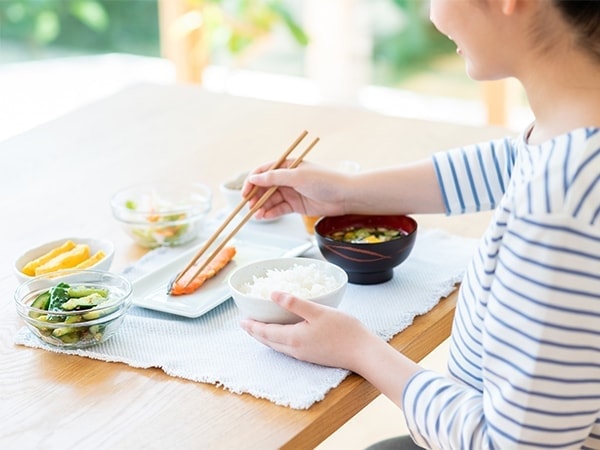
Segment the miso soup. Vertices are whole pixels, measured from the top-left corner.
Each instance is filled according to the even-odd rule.
[[[384,227],[352,227],[342,230],[336,231],[326,236],[330,238],[342,242],[364,244],[380,243],[401,238],[407,234],[401,230]]]

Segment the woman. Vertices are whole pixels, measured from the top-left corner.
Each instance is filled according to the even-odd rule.
[[[483,81],[515,76],[523,85],[536,120],[516,139],[504,139],[438,153],[427,161],[353,175],[333,174],[308,163],[296,169],[269,170],[266,164],[255,170],[243,188],[246,195],[254,185],[261,187],[253,201],[272,185],[280,188],[258,213],[258,217],[273,217],[292,212],[313,215],[427,213],[457,214],[495,208],[495,214],[461,285],[450,343],[449,376],[425,371],[365,329],[357,320],[337,310],[328,309],[283,293],[273,293],[274,301],[305,319],[296,325],[273,325],[244,320],[241,326],[253,337],[278,351],[306,361],[349,369],[361,375],[402,408],[414,442],[420,447],[456,449],[469,448],[600,448],[600,1],[530,0],[431,0],[431,19],[437,28],[456,43],[471,78]]]

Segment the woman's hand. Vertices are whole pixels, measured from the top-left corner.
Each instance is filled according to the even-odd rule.
[[[271,297],[274,302],[286,309],[302,317],[303,321],[290,325],[269,324],[247,319],[241,321],[242,328],[252,337],[275,350],[297,359],[322,365],[350,370],[366,378],[373,386],[401,407],[402,393],[407,381],[421,368],[367,329],[359,320],[339,310],[301,299],[282,292],[274,292]]]
[[[274,170],[268,170],[272,164],[266,164],[255,169],[247,179],[242,191],[242,195],[247,196],[253,187],[257,186],[258,190],[249,203],[251,208],[271,186],[278,186],[277,190],[256,214],[256,218],[273,218],[293,212],[310,215],[339,215],[344,214],[344,203],[347,195],[351,193],[351,175],[327,169],[326,167],[307,162],[303,162],[299,167],[292,169],[285,168],[293,161],[289,160],[283,164],[282,168]]]
[[[247,319],[242,320],[241,325],[246,332],[261,342],[277,351],[299,359],[322,365],[357,370],[360,362],[361,349],[371,341],[372,334],[355,318],[335,309],[297,298],[289,294],[274,291],[272,298],[274,302],[303,318],[299,323],[289,325],[267,324]]]
[[[274,291],[271,299],[276,303],[303,318],[300,322],[288,325],[268,324],[247,319],[241,320],[241,327],[250,335],[259,341],[277,351],[298,359],[326,366],[342,368],[352,371],[364,377],[381,392],[401,407],[402,393],[407,381],[421,368],[367,329],[359,320],[339,310],[297,298],[289,294]]]

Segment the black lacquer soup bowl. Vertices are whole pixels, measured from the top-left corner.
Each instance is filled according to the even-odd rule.
[[[348,275],[349,282],[355,284],[376,284],[386,282],[394,276],[394,268],[406,260],[414,247],[417,233],[417,222],[411,217],[404,215],[346,215],[342,216],[322,217],[315,225],[315,234],[320,252],[326,260],[343,268]],[[366,242],[351,242],[341,239],[340,235],[351,236],[355,230],[365,233],[369,230],[373,230],[373,236],[367,236]],[[397,236],[381,242],[378,234],[389,233]]]

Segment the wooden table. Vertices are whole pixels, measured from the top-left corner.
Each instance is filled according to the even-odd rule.
[[[2,213],[2,249],[0,261],[0,448],[88,449],[107,448],[235,449],[314,448],[378,395],[372,386],[354,374],[307,411],[294,410],[246,395],[236,395],[215,386],[173,378],[156,369],[135,369],[124,364],[104,362],[16,346],[12,339],[22,324],[15,311],[12,295],[17,285],[11,266],[16,255],[31,245],[66,236],[94,236],[112,239],[117,248],[113,268],[117,272],[146,253],[131,241],[112,218],[109,205],[110,194],[123,186],[149,180],[200,180],[214,188],[216,211],[222,204],[217,185],[231,175],[276,157],[303,129],[322,139],[312,158],[351,158],[366,169],[424,157],[436,150],[505,135],[506,131],[496,128],[475,128],[387,117],[359,110],[291,105],[207,93],[196,87],[137,85],[0,144],[0,206]],[[392,340],[392,345],[412,358],[419,361],[448,336],[456,299],[451,296]],[[462,235],[479,236],[487,217],[448,218],[437,216],[418,217],[421,227],[441,227]]]

